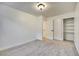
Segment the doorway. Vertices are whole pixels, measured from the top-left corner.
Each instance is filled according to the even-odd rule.
[[[68,18],[64,19],[63,24],[64,24],[63,28],[64,26],[64,40],[73,41],[74,41],[74,17],[70,18]]]

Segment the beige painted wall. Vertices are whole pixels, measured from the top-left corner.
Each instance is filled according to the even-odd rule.
[[[47,18],[45,17],[43,17],[43,38],[48,39],[48,25]]]

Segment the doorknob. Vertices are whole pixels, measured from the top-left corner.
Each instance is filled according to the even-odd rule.
[[[55,30],[50,30],[53,31]]]

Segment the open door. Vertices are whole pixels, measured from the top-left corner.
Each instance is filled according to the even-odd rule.
[[[73,17],[71,18],[64,19],[64,23],[63,21],[64,27],[64,40],[68,40],[73,41],[74,39],[74,18]]]

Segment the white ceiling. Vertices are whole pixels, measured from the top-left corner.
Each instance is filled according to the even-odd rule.
[[[53,16],[61,14],[70,12],[74,11],[76,3],[77,2],[46,2],[47,6],[48,7],[44,10],[43,15],[46,16]],[[38,11],[34,6],[38,3],[34,2],[4,2],[2,3],[13,8],[15,8],[21,11],[23,11],[29,13],[33,15],[38,16],[41,14],[40,11]]]

